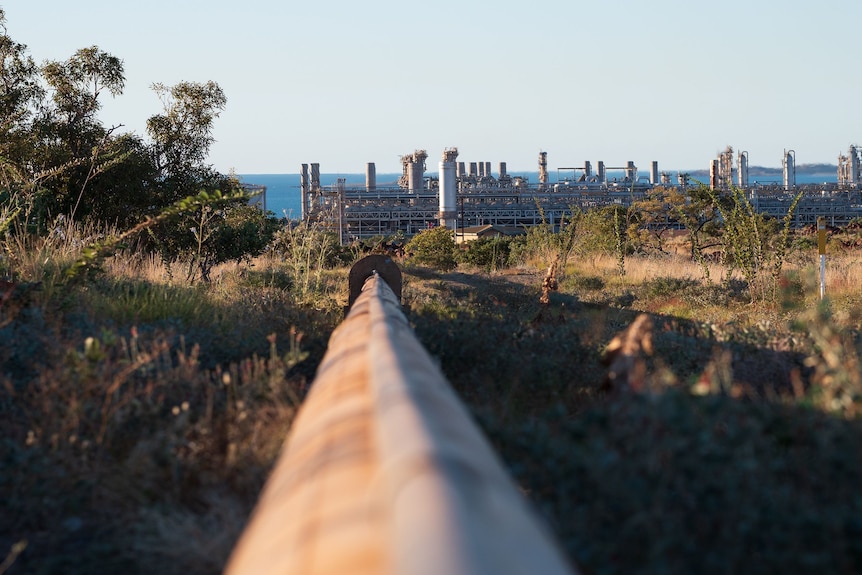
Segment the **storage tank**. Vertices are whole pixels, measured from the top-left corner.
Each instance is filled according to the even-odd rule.
[[[499,178],[502,179],[506,177],[507,177],[507,163],[505,162],[499,162]]]
[[[603,161],[597,161],[597,177],[600,183],[605,184],[607,183],[605,166]]]
[[[458,153],[456,148],[444,149],[442,160],[439,164],[439,221],[440,225],[453,230],[457,228],[457,167],[456,160]]]
[[[584,162],[584,171],[585,179],[588,180],[592,175],[591,162],[588,160]]]
[[[630,182],[634,182],[637,178],[637,171],[635,165],[633,161],[628,161],[627,166],[625,172],[625,176],[626,180]]]
[[[478,167],[476,162],[470,162],[469,165],[469,176],[473,177],[477,177],[478,175]]]
[[[376,192],[376,165],[372,162],[368,162],[366,165],[366,190],[369,192]]]
[[[491,177],[492,175],[492,166],[491,162],[485,162],[485,176],[487,177]]]
[[[459,179],[465,177],[466,173],[465,166],[465,162],[461,161],[463,162],[457,162],[457,175]]]
[[[652,161],[651,163],[650,180],[651,185],[659,185],[659,176],[658,161]]]

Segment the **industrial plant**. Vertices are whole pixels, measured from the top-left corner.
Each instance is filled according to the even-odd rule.
[[[458,148],[443,149],[436,175],[426,175],[428,152],[420,150],[401,156],[402,172],[396,185],[378,186],[375,163],[366,164],[365,186],[347,185],[345,178],[330,186],[321,186],[319,163],[301,164],[301,185],[302,219],[322,219],[338,232],[342,242],[382,235],[402,234],[411,236],[425,229],[442,225],[456,231],[487,225],[520,229],[545,222],[555,226],[575,209],[585,210],[612,205],[629,206],[657,187],[684,189],[707,185],[714,190],[741,189],[758,212],[783,219],[795,197],[802,194],[794,214],[793,225],[798,227],[812,225],[822,216],[830,226],[842,226],[862,216],[862,165],[858,148],[852,145],[846,155],[839,155],[837,183],[796,184],[796,153],[785,149],[782,159],[782,183],[751,183],[749,176],[749,154],[744,150],[735,154],[730,146],[710,163],[708,182],[699,182],[684,173],[659,172],[658,162],[652,161],[647,176],[641,176],[635,163],[630,161],[616,165],[585,161],[582,166],[557,168],[557,179],[551,184],[548,169],[548,153],[543,151],[538,154],[538,182],[529,182],[525,177],[508,175],[506,162],[499,162],[495,175],[490,161],[458,161]]]

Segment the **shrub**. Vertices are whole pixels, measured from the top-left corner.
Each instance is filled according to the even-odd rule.
[[[444,227],[438,227],[421,231],[408,242],[405,249],[413,261],[419,264],[426,265],[444,271],[452,270],[458,265],[455,256],[456,246],[452,231]]]
[[[459,250],[458,255],[459,261],[482,268],[486,271],[491,271],[507,267],[511,251],[512,238],[496,237],[494,238],[482,238],[467,244],[465,249]]]

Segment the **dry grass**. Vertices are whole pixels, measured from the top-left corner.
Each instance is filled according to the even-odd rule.
[[[723,282],[726,269],[711,264],[709,281],[682,248],[666,256],[626,257],[626,274],[620,277],[615,257],[572,258],[547,306],[539,304],[544,264],[507,273],[440,273],[406,265],[404,299],[409,321],[503,454],[515,475],[552,524],[572,556],[588,572],[744,572],[742,560],[755,544],[773,554],[757,564],[765,572],[793,564],[795,548],[779,545],[782,532],[805,551],[827,550],[811,560],[824,569],[852,572],[853,506],[837,497],[858,491],[858,390],[859,256],[850,251],[830,258],[827,269],[832,311],[817,307],[816,257],[795,253],[788,259],[786,291],[775,302],[752,302],[739,282]],[[297,297],[293,272],[272,256],[215,268],[210,286],[187,284],[183,264],[166,265],[133,249],[105,261],[103,276],[66,289],[61,280],[63,266],[80,254],[80,244],[57,237],[18,242],[14,261],[16,281],[46,284],[32,298],[0,309],[0,496],[8,503],[0,517],[0,551],[26,538],[29,544],[8,573],[162,572],[190,574],[219,572],[274,459],[347,298],[347,269],[321,271],[319,290]],[[606,371],[600,360],[606,344],[642,311],[651,314],[653,355],[644,360],[644,397],[608,396],[601,387]],[[752,531],[742,539],[737,528],[744,522]]]

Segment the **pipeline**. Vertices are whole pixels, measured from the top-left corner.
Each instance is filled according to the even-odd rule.
[[[459,574],[575,574],[546,528],[541,524],[431,357],[419,343],[400,308],[401,273],[389,257],[375,255],[363,259],[350,271],[351,305],[346,318],[330,337],[329,347],[246,529],[234,549],[226,570],[226,575]]]

